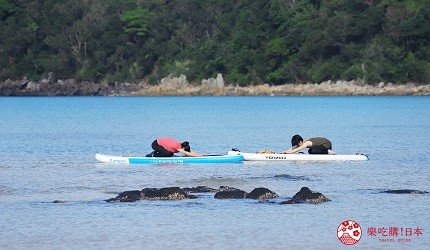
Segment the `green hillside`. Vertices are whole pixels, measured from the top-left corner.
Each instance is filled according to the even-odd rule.
[[[430,83],[430,4],[429,0],[272,0],[210,0],[206,1],[194,0],[102,0],[24,1],[0,0],[0,80],[26,77],[37,80],[51,72],[55,78],[75,78],[79,80],[106,81],[135,81],[147,78],[151,84],[170,74],[175,75],[184,74],[191,80],[197,81],[222,73],[227,82],[246,85],[258,82],[277,84],[301,82],[320,82],[326,80],[347,80],[360,79],[370,83],[382,81],[398,83],[409,82]]]

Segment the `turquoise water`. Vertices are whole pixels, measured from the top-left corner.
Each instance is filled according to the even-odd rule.
[[[430,242],[430,195],[399,195],[377,193],[384,189],[416,189],[430,191],[430,97],[75,97],[16,98],[2,97],[0,104],[0,249],[124,248],[235,249],[339,249],[344,247],[337,239],[336,229],[343,220],[352,219],[361,225],[364,234],[356,247],[377,249],[394,248],[427,249]],[[141,155],[151,152],[150,144],[156,137],[167,136],[190,141],[192,149],[200,153],[223,154],[233,147],[252,152],[262,149],[283,150],[288,148],[291,136],[298,133],[305,137],[324,136],[332,140],[334,151],[340,154],[364,153],[370,156],[370,162],[314,162],[300,163],[278,162],[247,162],[239,164],[211,164],[126,166],[97,163],[93,157],[96,152],[121,155]],[[108,204],[103,201],[125,190],[171,186],[188,187],[204,185],[216,188],[222,185],[237,187],[248,192],[257,187],[267,187],[282,196],[277,202],[293,196],[303,185],[322,193],[333,201],[318,205],[279,205],[246,200],[214,200],[212,194],[200,195],[198,199],[179,201],[145,201],[123,204]],[[423,234],[406,237],[373,237],[366,234],[369,227],[423,228]],[[408,243],[379,242],[379,238],[410,239]],[[67,201],[57,205],[54,200]]]

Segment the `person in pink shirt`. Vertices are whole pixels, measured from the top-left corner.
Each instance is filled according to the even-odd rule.
[[[154,151],[147,155],[145,156],[148,157],[170,157],[174,156],[174,153],[178,153],[178,152],[182,153],[186,156],[194,157],[203,156],[203,155],[196,152],[191,151],[189,143],[188,141],[181,142],[168,137],[162,137],[164,138],[159,138],[153,141],[152,145],[151,146]]]

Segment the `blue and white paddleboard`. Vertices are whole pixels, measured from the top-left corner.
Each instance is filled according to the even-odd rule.
[[[129,157],[121,156],[105,155],[96,153],[95,158],[99,161],[105,163],[130,164],[153,164],[174,163],[172,164],[180,163],[178,164],[187,163],[238,163],[243,161],[244,157],[241,155],[226,155],[214,156],[192,157]]]

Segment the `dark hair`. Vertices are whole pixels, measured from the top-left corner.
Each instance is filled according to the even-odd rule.
[[[190,152],[190,148],[189,143],[188,141],[185,141],[181,143],[181,147],[184,148],[185,151]]]
[[[303,138],[299,135],[294,135],[291,140],[292,145],[293,147],[299,144],[299,142],[303,142]]]

